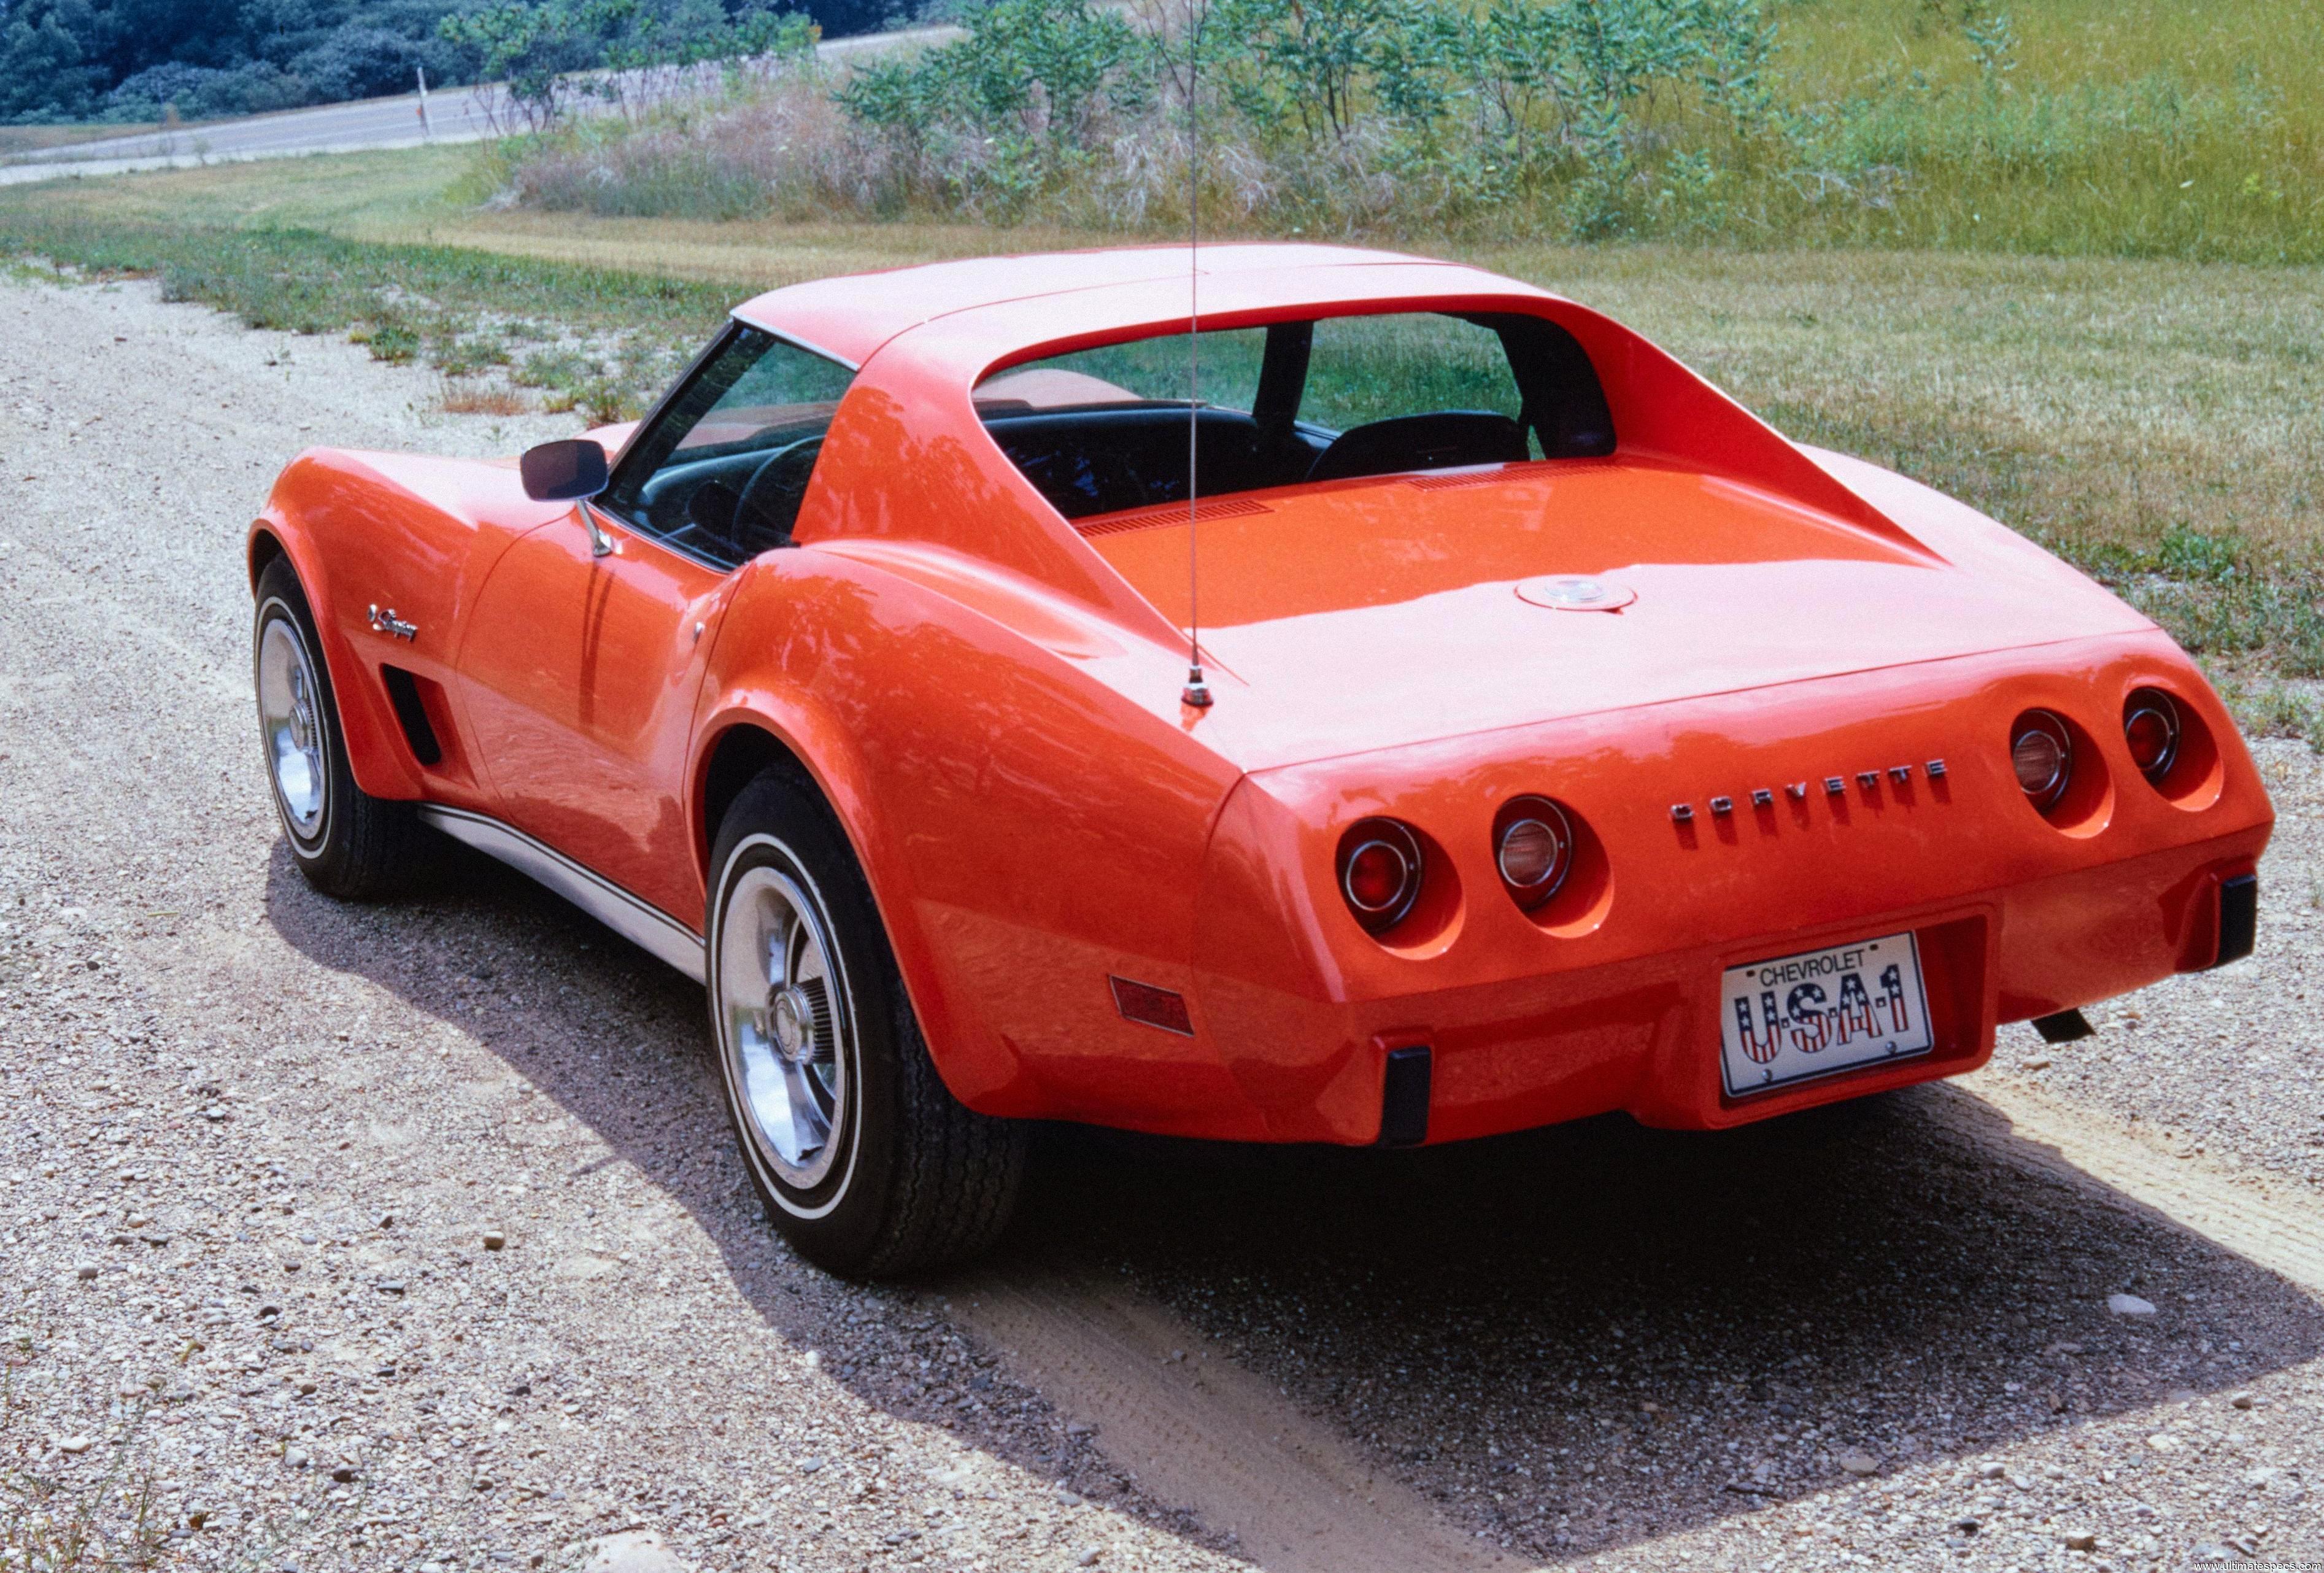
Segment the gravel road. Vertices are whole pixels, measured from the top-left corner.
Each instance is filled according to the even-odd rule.
[[[0,1494],[49,1482],[52,1512],[147,1481],[166,1557],[191,1567],[865,1568],[2145,1568],[2324,1559],[2324,1124],[2314,1024],[2324,767],[2288,745],[2262,750],[2284,821],[2266,867],[2262,956],[2108,1006],[2098,1039],[2050,1050],[2015,1032],[1984,1077],[1716,1138],[1645,1133],[1617,1120],[1419,1154],[1242,1151],[1070,1132],[1045,1143],[1031,1213],[998,1260],[957,1281],[916,1291],[853,1289],[806,1269],[767,1230],[731,1157],[696,989],[512,874],[455,857],[424,900],[355,909],[309,893],[281,852],[251,731],[240,533],[273,470],[305,441],[507,452],[566,423],[434,414],[435,378],[327,340],[245,331],[149,288],[0,284]],[[0,1494],[0,1551],[35,1522],[23,1498]]]

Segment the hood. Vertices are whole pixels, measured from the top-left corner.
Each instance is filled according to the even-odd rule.
[[[1942,498],[1925,532],[1873,530],[1729,479],[1656,461],[1613,458],[1372,479],[1215,499],[1199,522],[1201,641],[1219,702],[1194,723],[1198,736],[1250,770],[1553,719],[2151,626],[2111,596],[2035,550],[2012,551],[1987,538],[2001,528]],[[1081,532],[1128,582],[1183,628],[1189,622],[1189,543],[1183,512],[1159,510],[1081,521]]]

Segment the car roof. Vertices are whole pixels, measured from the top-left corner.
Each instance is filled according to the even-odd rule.
[[[1187,279],[1190,248],[1178,245],[964,259],[815,281],[765,292],[737,307],[734,316],[858,365],[897,335],[942,317],[1076,292]],[[1200,246],[1198,278],[1236,279],[1246,301],[1259,282],[1252,274],[1309,274],[1285,292],[1287,301],[1316,296],[1315,270],[1441,268],[1451,289],[1452,274],[1491,280],[1476,269],[1401,254],[1341,245],[1268,243],[1230,243]]]

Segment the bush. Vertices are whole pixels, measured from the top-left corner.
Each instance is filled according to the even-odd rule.
[[[416,85],[416,72],[425,65],[435,81],[443,81],[448,73],[442,68],[450,51],[427,42],[375,28],[343,30],[333,33],[324,43],[296,56],[290,69],[307,84],[312,97],[325,101],[342,101],[410,92]]]
[[[303,79],[261,60],[226,70],[169,62],[128,77],[106,97],[109,109],[152,119],[171,106],[185,118],[204,119],[270,112],[300,106],[314,100],[310,87]]]

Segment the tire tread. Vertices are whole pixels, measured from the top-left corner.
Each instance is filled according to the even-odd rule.
[[[872,973],[866,994],[888,1012],[887,1034],[895,1059],[894,1154],[878,1217],[857,1245],[839,1249],[820,1231],[803,1229],[752,1175],[769,1218],[811,1260],[846,1276],[890,1280],[918,1278],[982,1254],[1000,1239],[1014,1211],[1026,1170],[1028,1134],[1024,1123],[977,1114],[959,1102],[943,1082],[913,1009],[875,900],[839,821],[813,785],[796,770],[770,767],[737,795],[716,840],[722,848],[742,839],[742,826],[779,828],[805,841],[821,841],[831,878],[825,898],[836,910],[831,915],[867,939]],[[748,1142],[729,1098],[739,1140]]]

